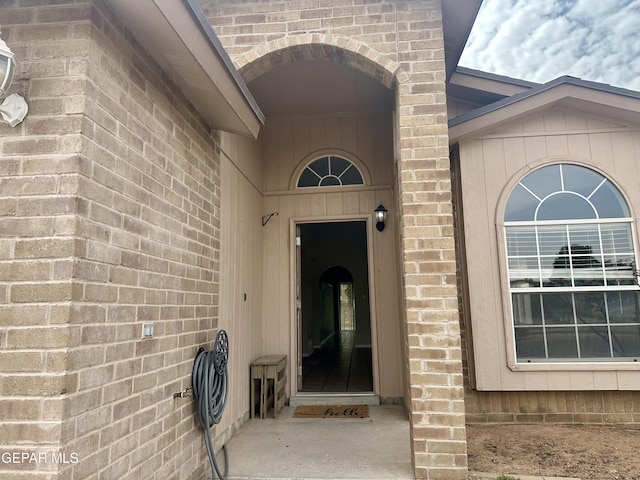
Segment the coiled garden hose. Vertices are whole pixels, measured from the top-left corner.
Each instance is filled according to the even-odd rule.
[[[203,348],[200,348],[195,358],[192,375],[192,385],[195,399],[197,403],[199,422],[204,431],[206,445],[212,472],[212,478],[216,479],[216,473],[221,480],[226,480],[228,473],[228,466],[226,444],[222,448],[224,455],[225,471],[223,475],[220,471],[216,458],[210,428],[220,422],[228,397],[228,372],[227,368],[229,347],[227,334],[225,330],[220,330],[217,334],[213,351],[207,351]]]

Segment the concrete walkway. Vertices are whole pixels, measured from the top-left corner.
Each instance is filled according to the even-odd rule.
[[[370,406],[370,417],[363,419],[301,419],[293,418],[295,407],[284,407],[277,419],[250,419],[228,442],[229,474],[228,480],[379,480],[415,480],[411,461],[409,422],[403,407],[399,406],[385,405],[381,406]],[[502,473],[469,472],[468,480],[496,480]],[[521,480],[581,480],[575,478],[519,475],[515,472],[512,476]]]
[[[229,461],[229,480],[260,480],[264,479],[293,480],[304,479],[385,480],[389,479],[404,480],[415,479],[411,463],[409,422],[402,406],[378,406],[370,408],[370,417],[363,419],[293,419],[294,407],[285,407],[276,419],[253,419],[246,423],[231,439],[227,445]]]

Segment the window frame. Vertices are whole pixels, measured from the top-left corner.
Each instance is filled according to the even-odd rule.
[[[374,188],[371,175],[365,163],[352,153],[344,150],[333,148],[315,151],[305,156],[302,160],[298,162],[291,175],[289,181],[289,190],[299,193],[305,192],[332,192],[354,190],[364,190]],[[327,157],[339,157],[351,163],[357,170],[362,178],[363,184],[334,185],[298,187],[298,183],[300,178],[306,168],[318,160]]]
[[[357,187],[365,185],[364,177],[356,165],[351,161],[343,156],[335,155],[325,155],[315,159],[308,163],[306,165],[301,171],[296,184],[296,188],[302,189],[311,188],[344,187]],[[360,181],[359,183],[343,183],[342,177],[351,169],[355,169],[359,177]],[[317,184],[311,185],[300,185],[303,175],[308,171],[309,171],[318,178]],[[316,169],[312,168],[313,165],[320,161],[325,161],[326,159],[328,173],[322,177]],[[332,171],[332,159],[336,159],[347,163],[347,166],[338,173]],[[327,179],[335,179],[339,184],[321,185]]]
[[[573,293],[603,291],[611,292],[628,291],[640,292],[637,277],[634,285],[623,286],[619,285],[607,286],[606,282],[601,286],[577,286],[546,288],[542,286],[530,288],[512,288],[510,283],[509,260],[507,249],[507,228],[511,226],[576,225],[589,225],[613,223],[628,224],[632,242],[634,262],[637,266],[639,257],[637,223],[629,197],[611,175],[591,165],[578,163],[568,160],[558,160],[551,162],[541,163],[534,168],[528,168],[518,172],[504,189],[496,213],[496,228],[500,277],[505,334],[507,365],[511,371],[542,371],[565,370],[585,371],[612,370],[638,370],[640,366],[640,356],[637,360],[630,360],[628,356],[623,360],[605,358],[596,360],[578,358],[569,360],[548,358],[538,359],[534,362],[525,359],[517,360],[515,333],[516,329],[513,308],[513,293]],[[601,175],[615,187],[624,200],[629,211],[629,217],[605,219],[569,220],[505,221],[506,208],[511,194],[515,188],[527,175],[541,168],[559,164],[581,166]],[[536,257],[541,258],[538,250]]]

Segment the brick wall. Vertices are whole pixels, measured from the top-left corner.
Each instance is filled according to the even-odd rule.
[[[0,464],[0,476],[12,474],[12,478],[64,478],[202,479],[207,464],[199,427],[195,426],[192,401],[171,396],[189,385],[196,348],[213,340],[217,326],[219,242],[219,142],[150,59],[119,26],[101,1],[54,2],[4,2],[0,11],[1,34],[19,58],[17,81],[12,91],[24,92],[31,109],[26,121],[14,129],[0,125],[0,443],[2,451],[46,453],[48,462]],[[156,338],[142,339],[142,322],[154,322]],[[66,454],[67,464],[51,462],[50,451]]]
[[[455,255],[449,164],[443,46],[437,46],[442,34],[439,11],[433,4],[408,2],[398,27],[405,26],[406,31],[399,32],[398,44],[399,56],[398,62],[409,78],[398,86],[398,132],[400,196],[402,235],[404,293],[408,338],[409,376],[416,476],[420,478],[463,478],[466,471],[466,444],[457,295]]]
[[[64,394],[77,389],[77,376],[67,372],[69,338],[74,334],[69,325],[69,305],[75,294],[73,282],[74,256],[81,243],[76,237],[75,215],[77,207],[78,175],[82,100],[85,83],[76,79],[65,80],[69,66],[66,59],[52,53],[58,45],[76,36],[81,28],[78,23],[58,24],[51,18],[63,9],[46,9],[39,13],[44,29],[33,28],[35,10],[21,7],[19,2],[4,2],[0,11],[2,37],[16,54],[19,64],[11,91],[22,94],[29,101],[30,115],[26,121],[14,128],[0,123],[0,424],[0,443],[3,453],[35,453],[49,460],[52,453],[58,452],[64,435],[62,422],[65,414]],[[21,472],[11,478],[46,478],[46,475],[30,477],[29,472],[35,470],[54,473],[62,466],[58,463],[28,462],[0,462],[0,476],[8,476],[7,470]],[[88,8],[79,7],[72,15],[88,16]],[[80,50],[88,44],[80,42],[76,47]]]
[[[466,445],[464,423],[463,386],[450,183],[445,90],[444,51],[440,1],[372,1],[334,0],[319,2],[310,0],[269,2],[221,0],[201,0],[201,4],[220,39],[246,81],[285,64],[312,58],[333,61],[362,70],[388,87],[397,89],[397,130],[394,135],[397,144],[398,210],[400,216],[403,283],[402,293],[405,310],[405,344],[408,385],[406,402],[411,413],[413,458],[417,478],[449,479],[466,477]]]
[[[543,392],[479,392],[469,388],[465,393],[465,401],[467,412],[467,422],[471,424],[496,423],[508,424],[519,423],[605,424],[637,429],[640,424],[640,392],[618,391],[579,391],[573,392],[565,391]]]

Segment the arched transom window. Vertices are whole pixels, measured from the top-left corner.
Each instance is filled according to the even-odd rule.
[[[363,185],[364,183],[362,174],[354,164],[347,159],[337,156],[325,156],[315,160],[305,167],[298,180],[297,187],[317,187],[332,186],[355,185]]]
[[[535,170],[520,181],[509,196],[504,215],[507,262],[517,362],[604,361],[633,361],[640,356],[640,309],[639,290],[634,275],[636,268],[631,214],[627,204],[617,187],[599,173],[581,166],[569,164],[555,164]]]

